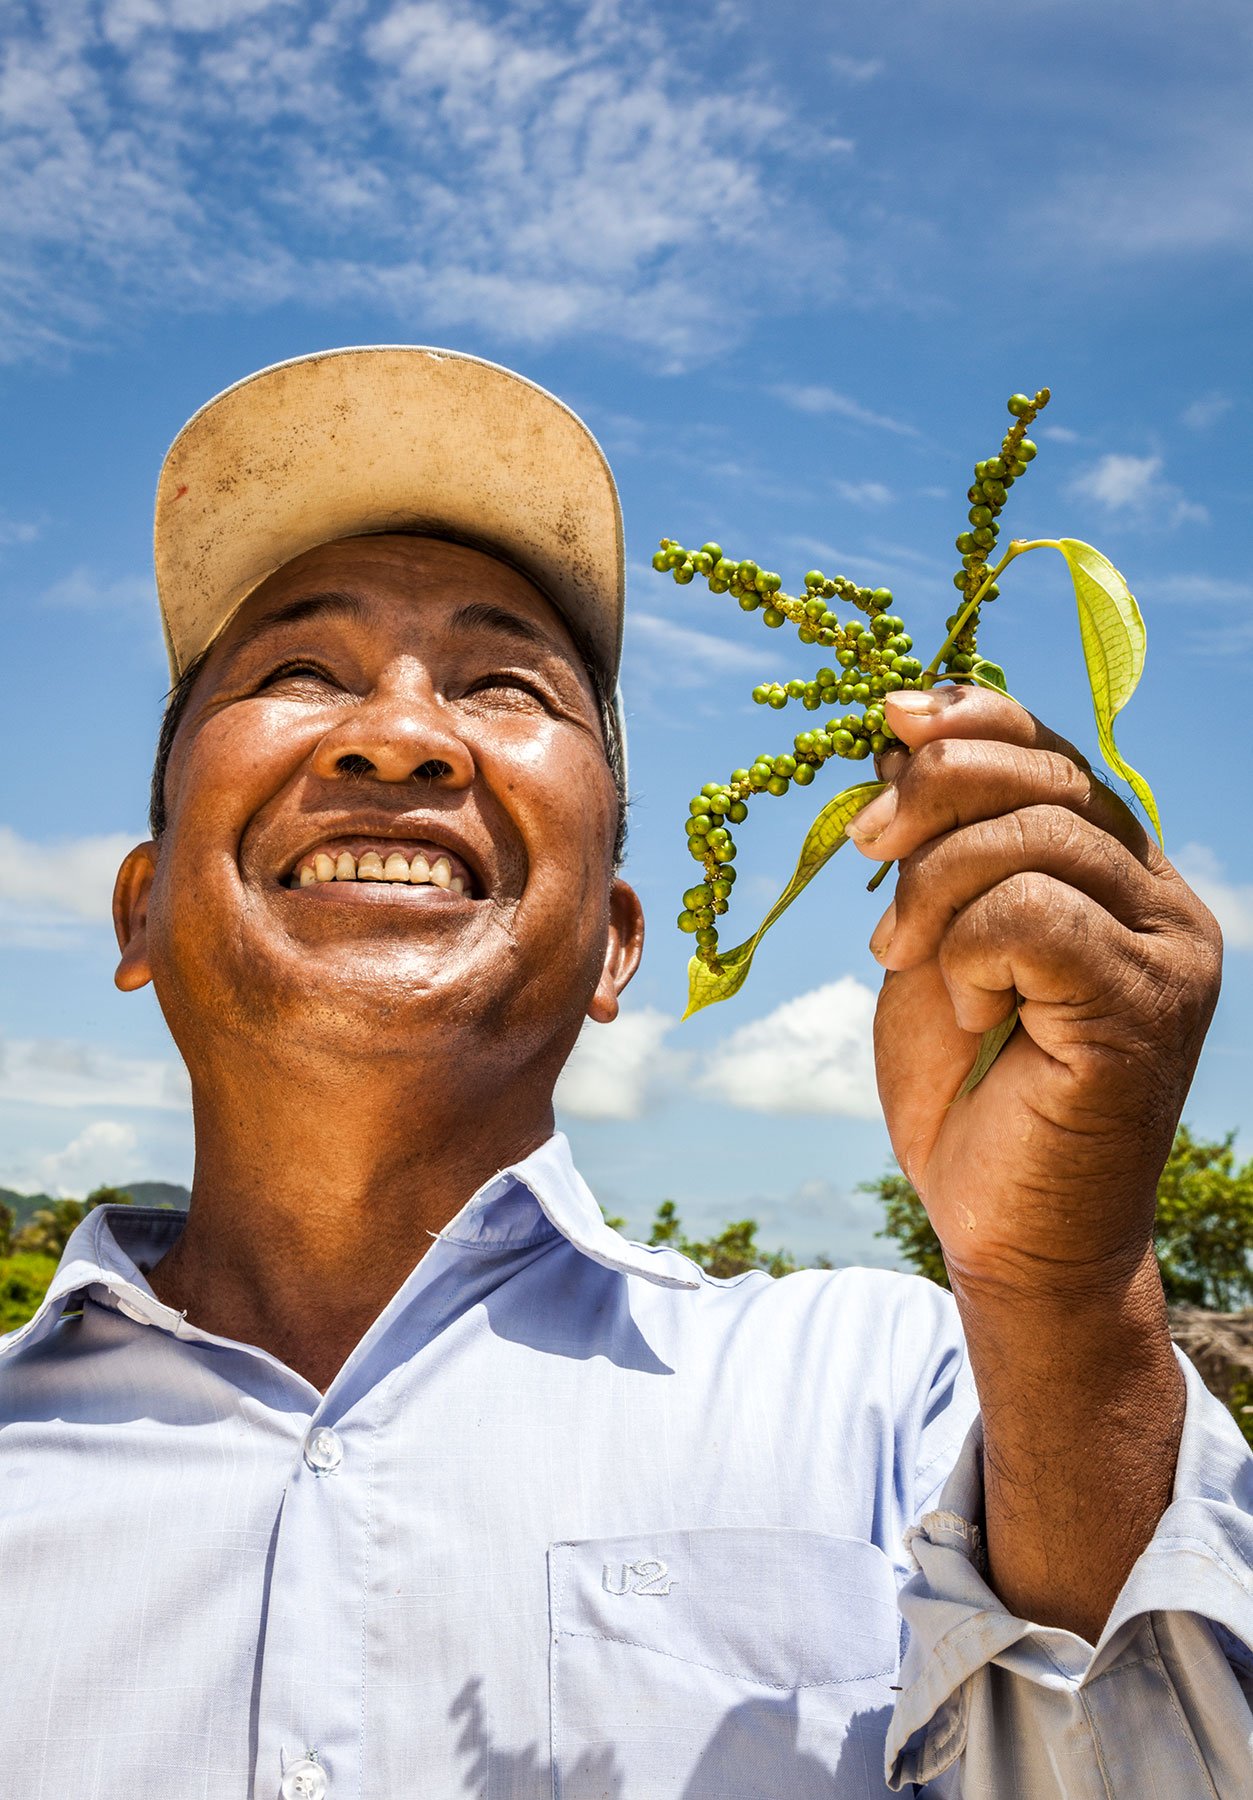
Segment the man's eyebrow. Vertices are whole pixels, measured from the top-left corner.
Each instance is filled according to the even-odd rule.
[[[325,590],[298,597],[267,613],[242,630],[232,646],[232,653],[237,653],[263,635],[277,628],[329,613],[359,621],[366,611],[360,596],[340,590]]]
[[[532,620],[491,602],[476,601],[463,604],[453,615],[450,622],[450,630],[455,633],[479,630],[487,630],[510,636],[522,643],[549,651],[561,652],[563,648],[558,639]]]

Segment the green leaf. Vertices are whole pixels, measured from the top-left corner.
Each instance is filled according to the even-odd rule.
[[[846,840],[848,822],[887,785],[878,781],[856,785],[830,800],[815,818],[806,836],[795,871],[787,885],[753,935],[734,949],[719,954],[720,969],[716,972],[694,957],[689,963],[689,999],[684,1019],[706,1006],[733,996],[744,985],[760,940],[802,890]]]
[[[983,1034],[975,1061],[955,1099],[960,1099],[973,1091],[987,1074],[1019,1023],[1016,998],[1015,1008],[1006,1019]]]
[[[1008,696],[1009,692],[1005,672],[1001,666],[986,659],[980,658],[973,665],[970,671],[970,678],[980,686],[994,688]]]
[[[1113,721],[1133,695],[1144,666],[1146,642],[1145,625],[1136,602],[1120,572],[1096,549],[1077,540],[1063,539],[1055,542],[1069,566],[1075,591],[1081,635],[1102,756],[1109,767],[1125,779],[1145,809],[1160,842],[1162,831],[1157,805],[1149,783],[1120,756],[1113,735]]]

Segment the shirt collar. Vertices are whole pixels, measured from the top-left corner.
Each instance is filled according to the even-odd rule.
[[[590,1260],[614,1271],[638,1276],[663,1287],[691,1289],[701,1286],[699,1274],[687,1258],[667,1246],[649,1246],[629,1241],[607,1224],[596,1200],[575,1167],[565,1134],[556,1131],[541,1147],[488,1180],[436,1237],[467,1250],[523,1249],[558,1233]],[[72,1296],[91,1290],[130,1318],[177,1333],[186,1315],[160,1303],[143,1273],[169,1249],[182,1229],[184,1214],[175,1210],[106,1204],[91,1211],[72,1232],[44,1298],[31,1320],[0,1339],[0,1355],[45,1337],[63,1315]]]

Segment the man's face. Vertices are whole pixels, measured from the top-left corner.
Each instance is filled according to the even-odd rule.
[[[273,1043],[277,1032],[352,1055],[412,1051],[432,1029],[448,1034],[450,1053],[471,1033],[508,1036],[515,1056],[565,1054],[589,1006],[611,1001],[635,967],[639,930],[634,898],[611,874],[617,802],[592,688],[561,617],[522,575],[480,552],[430,539],[388,535],[341,541],[305,554],[270,577],[242,608],[209,655],[177,734],[167,776],[168,827],[161,841],[137,970],[150,971],[173,1031],[194,1069],[197,1038],[222,1030]]]

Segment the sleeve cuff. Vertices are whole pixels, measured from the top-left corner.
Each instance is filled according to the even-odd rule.
[[[965,1750],[976,1678],[991,1665],[1057,1699],[1086,1686],[1137,1650],[1146,1614],[1195,1614],[1214,1625],[1230,1663],[1253,1672],[1253,1457],[1233,1420],[1181,1355],[1187,1388],[1186,1410],[1173,1497],[1151,1541],[1132,1569],[1095,1648],[1072,1632],[1033,1624],[1009,1613],[988,1585],[979,1526],[983,1510],[981,1421],[975,1419],[937,1503],[905,1536],[916,1569],[899,1594],[909,1638],[886,1748],[887,1778],[892,1788],[934,1780]]]

